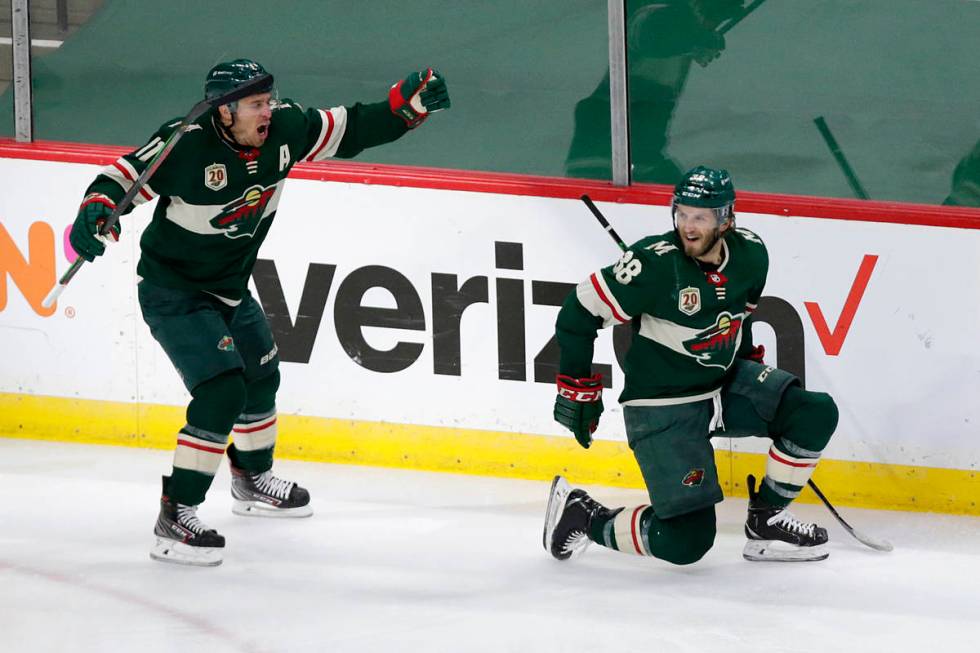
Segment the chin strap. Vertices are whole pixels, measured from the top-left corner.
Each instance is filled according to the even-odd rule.
[[[231,118],[232,122],[227,126],[224,125],[217,107],[212,117],[212,123],[214,126],[220,137],[236,148],[242,147],[233,136],[230,129],[235,123],[235,112],[231,112]]]

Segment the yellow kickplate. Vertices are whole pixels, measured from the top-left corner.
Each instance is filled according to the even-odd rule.
[[[278,457],[310,461],[385,466],[549,481],[558,472],[578,483],[643,489],[644,483],[627,444],[597,440],[588,451],[580,448],[571,436],[565,437],[287,415],[279,415]],[[174,448],[177,430],[184,424],[184,407],[0,393],[0,436],[5,437],[166,449]],[[975,471],[822,459],[813,478],[832,502],[843,506],[980,515],[980,479]],[[716,456],[719,478],[726,496],[746,496],[745,482],[746,474],[765,475],[765,455],[717,450]],[[816,503],[817,499],[807,488],[799,500]]]

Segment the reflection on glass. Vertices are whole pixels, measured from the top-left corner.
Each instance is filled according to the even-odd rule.
[[[950,193],[942,204],[973,207],[980,207],[980,141],[978,141],[972,150],[957,165],[953,174]]]
[[[627,46],[632,174],[633,181],[670,184],[676,183],[685,168],[668,153],[670,123],[693,62],[704,68],[720,56],[725,47],[724,33],[760,3],[737,0],[677,0],[637,1],[627,2]],[[593,93],[579,102],[575,109],[575,130],[565,165],[567,176],[606,179],[611,179],[609,77],[608,70]]]

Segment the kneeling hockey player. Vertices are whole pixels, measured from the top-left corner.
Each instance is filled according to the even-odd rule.
[[[735,227],[734,189],[728,172],[700,166],[689,171],[675,187],[672,203],[673,231],[644,238],[627,249],[619,262],[589,276],[564,302],[555,325],[561,352],[554,418],[572,431],[580,445],[589,448],[603,407],[601,378],[590,371],[597,329],[631,321],[637,326],[625,362],[625,388],[621,396],[627,437],[647,486],[651,504],[610,510],[559,476],[553,483],[546,516],[544,546],[561,561],[592,542],[624,552],[655,557],[677,564],[690,564],[700,559],[713,545],[716,529],[715,504],[723,500],[710,439],[714,435],[733,437],[760,436],[772,439],[764,478],[758,490],[751,475],[744,557],[750,560],[818,560],[826,557],[827,530],[799,520],[786,509],[806,484],[837,425],[838,410],[830,395],[804,390],[795,376],[762,363],[763,347],[752,347],[751,316],[762,295],[768,271],[768,253],[761,239],[749,230]]]

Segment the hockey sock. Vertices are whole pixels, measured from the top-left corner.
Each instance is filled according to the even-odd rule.
[[[179,431],[168,495],[175,502],[187,505],[197,505],[202,503],[221,461],[235,417],[241,412],[245,399],[245,382],[240,372],[236,371],[222,374],[196,386],[192,392],[192,399],[187,410],[187,423]]]
[[[649,504],[626,508],[607,519],[592,519],[589,536],[591,540],[605,547],[631,554],[655,557],[679,565],[690,564],[700,559],[713,545],[716,528],[715,509],[711,507],[668,519],[660,519]]]
[[[261,378],[247,385],[248,398],[241,414],[236,418],[232,433],[234,441],[227,451],[234,466],[255,474],[267,471],[272,467],[274,450],[277,437],[277,414],[275,406],[275,396],[279,386],[280,376],[277,369],[273,374]]]
[[[774,438],[767,460],[766,475],[760,489],[760,499],[773,507],[785,507],[796,498],[811,476],[822,453],[837,426],[838,410],[832,398],[825,393],[809,392],[797,387],[790,387],[785,393],[771,427]]]

